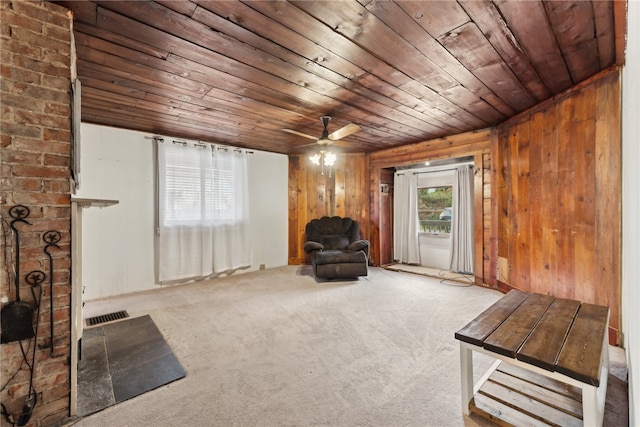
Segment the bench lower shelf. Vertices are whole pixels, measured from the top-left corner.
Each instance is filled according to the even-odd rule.
[[[493,370],[475,392],[473,398],[469,404],[469,410],[500,425],[507,426],[520,426],[524,425],[539,426],[582,426],[582,402],[581,391],[578,387],[572,386],[525,369],[502,362],[497,362]]]

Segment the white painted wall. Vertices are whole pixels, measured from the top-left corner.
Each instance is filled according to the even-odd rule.
[[[624,334],[624,345],[626,350],[629,379],[629,426],[640,426],[640,287],[639,283],[640,273],[640,196],[638,192],[638,184],[640,180],[640,105],[640,1],[633,0],[628,2],[628,11],[626,61],[622,78],[622,166],[623,170],[622,211],[622,330]]]
[[[81,124],[81,185],[75,197],[86,198],[117,199],[120,204],[105,208],[84,208],[83,213],[82,255],[84,299],[88,300],[156,288],[154,247],[155,217],[154,152],[150,134],[87,124]],[[262,263],[267,268],[286,265],[288,261],[288,158],[284,155],[255,151],[249,158],[249,169],[252,245],[253,259],[251,268],[237,273],[257,270]]]
[[[419,233],[419,246],[421,266],[444,270],[450,270],[451,243],[450,235],[431,235],[427,233]]]

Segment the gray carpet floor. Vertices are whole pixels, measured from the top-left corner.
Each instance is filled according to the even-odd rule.
[[[73,422],[77,426],[484,426],[490,423],[476,416],[465,417],[460,410],[460,375],[458,345],[453,334],[503,295],[497,291],[478,287],[449,285],[422,275],[371,268],[368,277],[350,281],[315,281],[309,267],[287,266],[201,282],[88,302],[85,307],[85,318],[126,309],[132,317],[150,315],[187,373],[184,378]],[[611,365],[605,419],[606,426],[625,426],[628,418],[623,350],[611,346]],[[484,355],[474,355],[474,374],[478,379],[494,360]]]

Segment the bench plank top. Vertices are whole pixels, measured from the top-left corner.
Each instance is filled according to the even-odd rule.
[[[580,381],[599,387],[600,368],[602,359],[603,337],[607,329],[609,314],[608,307],[584,303],[580,307],[559,356],[555,370]]]
[[[482,346],[483,341],[515,311],[531,294],[517,290],[512,290],[461,329],[455,333],[455,338],[462,341],[478,346]]]
[[[512,290],[457,332],[455,334],[455,339],[484,348],[488,351],[507,356],[544,369],[561,373],[582,382],[598,387],[605,348],[610,308],[566,299],[556,298],[546,295]]]
[[[515,358],[518,350],[531,333],[534,328],[553,302],[555,298],[548,295],[538,294],[531,294],[491,335],[484,340],[483,347],[488,350],[496,353]]]
[[[572,324],[574,318],[580,306],[578,301],[558,298],[554,301],[518,352],[517,357],[521,361],[552,371],[555,369],[555,364],[563,344]]]

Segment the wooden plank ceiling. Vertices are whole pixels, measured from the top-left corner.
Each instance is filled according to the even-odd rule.
[[[601,1],[474,0],[442,1],[236,1],[56,1],[73,10],[78,72],[82,87],[82,121],[287,154],[301,152],[316,142],[284,129],[319,137],[322,131],[321,116],[330,114],[329,133],[353,122],[362,129],[333,144],[346,152],[370,152],[492,126],[623,60],[625,2]]]

